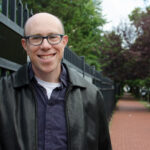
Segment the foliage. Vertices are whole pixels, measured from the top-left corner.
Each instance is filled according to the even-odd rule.
[[[150,75],[150,68],[149,70],[150,62],[150,25],[149,27],[150,21],[150,7],[147,7],[145,11],[140,9],[141,8],[136,8],[129,16],[130,19],[132,24],[130,25],[125,24],[127,23],[122,24],[115,30],[104,35],[103,45],[100,49],[101,52],[100,63],[102,63],[102,69],[104,73],[105,74],[115,80],[120,82],[124,82],[128,80],[133,81],[135,85],[139,85],[142,86],[141,83],[146,86],[146,82],[150,83],[149,79]],[[131,82],[130,83],[132,86]]]
[[[136,31],[136,30],[135,26],[128,22],[124,21],[123,21],[115,28],[117,29],[114,29],[115,32],[121,36],[122,40],[122,44],[123,48],[128,49],[130,49],[131,46],[135,41],[138,35]]]
[[[101,64],[103,64],[101,68],[102,68],[104,74],[109,77],[113,79],[113,80],[120,81],[123,77],[125,75],[121,74],[124,63],[124,59],[123,50],[121,44],[122,44],[122,40],[120,36],[121,35],[118,35],[113,31],[109,33],[105,33],[102,43],[102,46],[100,48],[101,55],[100,56],[100,60],[99,60]]]
[[[143,11],[140,9],[135,9],[130,16],[130,19],[135,26],[137,30],[138,36],[136,40],[132,46],[131,46],[130,50],[134,52],[139,54],[138,65],[137,69],[141,70],[139,72],[141,78],[145,78],[150,76],[150,68],[149,70],[150,62],[150,25],[149,27],[150,21],[150,7],[147,7],[145,11]]]
[[[48,12],[53,14],[59,17],[63,22],[65,29],[66,33],[69,37],[69,41],[68,46],[79,55],[81,56],[85,56],[85,60],[91,65],[95,65],[97,69],[101,66],[98,62],[99,53],[98,49],[102,31],[100,27],[101,27],[105,24],[105,20],[102,15],[100,7],[101,3],[99,2],[102,0],[94,0],[96,1],[90,0],[57,0],[53,1],[41,0],[37,1],[33,0],[24,0],[24,4],[26,2],[28,3],[30,8],[32,8],[34,13],[41,12]]]

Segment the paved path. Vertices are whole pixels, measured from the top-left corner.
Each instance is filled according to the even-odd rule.
[[[110,132],[113,150],[150,150],[150,111],[149,111],[139,102],[134,99],[130,94],[126,94],[122,99],[120,99],[117,105],[116,111],[114,112],[110,126]]]

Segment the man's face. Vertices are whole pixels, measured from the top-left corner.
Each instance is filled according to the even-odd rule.
[[[63,57],[64,51],[64,49],[68,41],[68,37],[66,36],[64,36],[62,40],[59,44],[53,45],[49,44],[47,40],[48,39],[44,39],[42,44],[37,46],[32,45],[27,41],[29,40],[22,39],[22,44],[27,54],[30,58],[35,75],[40,76],[43,74],[48,74],[53,72],[54,75],[60,72],[61,61]],[[34,35],[47,36],[53,34],[63,34],[63,31],[62,26],[59,21],[55,18],[45,14],[34,17],[29,21],[26,26],[26,36]]]

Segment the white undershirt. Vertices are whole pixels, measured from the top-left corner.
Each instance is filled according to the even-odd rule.
[[[35,76],[36,79],[38,83],[39,84],[46,89],[46,91],[48,99],[50,99],[52,92],[55,88],[60,87],[60,83],[53,83],[44,81]]]

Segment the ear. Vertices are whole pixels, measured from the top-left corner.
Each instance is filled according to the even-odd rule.
[[[27,53],[27,42],[23,37],[21,40],[22,46]]]
[[[66,35],[64,35],[63,39],[62,43],[63,42],[64,46],[65,48],[68,42],[68,36]]]

